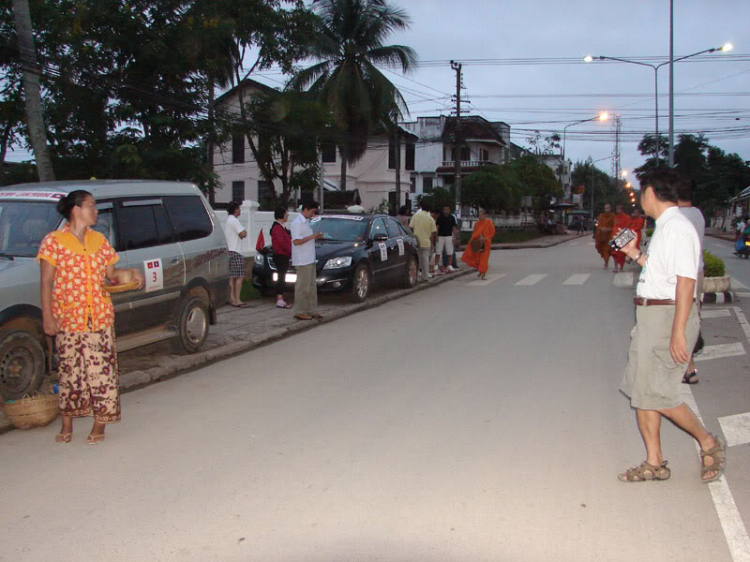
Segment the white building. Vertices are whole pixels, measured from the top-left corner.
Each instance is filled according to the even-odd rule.
[[[396,182],[396,157],[395,144],[390,142],[387,134],[373,135],[368,140],[368,147],[363,157],[356,162],[347,166],[346,187],[347,191],[357,190],[363,207],[368,210],[379,206],[385,201],[392,205],[403,204],[410,189],[410,172],[414,169],[416,136],[406,130],[402,130],[400,167],[401,171],[401,202],[395,202]],[[262,202],[268,198],[271,188],[281,193],[281,183],[278,179],[272,187],[262,175],[244,136],[238,135],[225,145],[214,149],[214,170],[217,174],[222,187],[216,191],[215,202],[221,204],[231,201],[253,200]],[[340,155],[334,146],[330,145],[321,150],[324,178],[327,186],[338,187],[340,183],[341,171]],[[216,100],[216,109],[239,114],[239,87],[235,87]],[[246,100],[249,96],[274,91],[269,87],[249,79],[242,82],[243,96]]]

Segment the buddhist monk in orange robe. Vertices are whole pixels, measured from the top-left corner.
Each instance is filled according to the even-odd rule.
[[[604,261],[604,269],[607,269],[610,256],[610,249],[609,242],[612,237],[612,232],[614,225],[614,220],[615,216],[611,211],[611,204],[605,204],[603,213],[598,216],[595,239],[596,239],[596,249]]]
[[[475,225],[471,238],[464,251],[461,259],[469,266],[478,270],[478,277],[484,279],[488,270],[488,265],[491,249],[491,245],[495,232],[495,227],[491,220],[487,218],[486,212],[482,209],[479,210],[479,219]],[[472,249],[471,244],[473,240],[483,240],[483,250],[480,252],[476,252]]]
[[[636,208],[633,212],[631,219],[630,229],[636,234],[636,248],[640,250],[640,245],[642,238],[643,233],[643,229],[646,225],[646,221],[644,217],[640,214],[640,210]]]
[[[631,217],[624,212],[622,205],[616,205],[616,211],[612,233],[612,239],[619,234],[622,230],[630,227]],[[617,272],[619,267],[619,271],[623,272],[626,256],[622,251],[614,251],[611,253],[614,263],[614,272]]]

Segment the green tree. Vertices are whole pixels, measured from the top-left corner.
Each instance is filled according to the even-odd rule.
[[[571,180],[574,187],[581,186],[585,187],[582,197],[583,209],[591,209],[591,197],[593,188],[594,200],[594,216],[603,211],[604,204],[609,203],[614,207],[619,204],[625,205],[629,204],[629,197],[621,182],[616,183],[612,177],[598,168],[592,162],[576,162],[571,173]]]
[[[518,209],[520,206],[523,187],[514,169],[510,165],[506,164],[502,166],[490,166],[469,174],[462,182],[462,194],[463,202],[477,209],[481,207],[490,212],[498,212]]]
[[[430,193],[418,196],[417,201],[419,206],[423,201],[427,201],[428,207],[431,209],[442,209],[442,207],[447,206],[453,208],[455,205],[455,194],[452,189],[448,189],[441,187],[435,187]]]
[[[369,135],[378,130],[386,131],[407,109],[406,103],[398,90],[375,65],[400,65],[403,72],[407,72],[416,61],[416,54],[411,48],[400,45],[383,45],[391,32],[408,29],[409,19],[406,12],[389,4],[386,0],[321,0],[316,3],[315,10],[319,17],[318,33],[310,48],[310,56],[320,62],[299,72],[292,81],[296,88],[312,90],[330,109],[335,123],[342,133],[338,140],[339,151],[341,155],[341,172],[340,189],[346,190],[346,169],[349,164],[357,161],[365,152]]]
[[[552,198],[560,198],[563,194],[563,190],[552,169],[541,163],[534,155],[525,155],[506,164],[518,179],[521,187],[521,196],[532,196],[534,210],[538,210],[548,204]]]

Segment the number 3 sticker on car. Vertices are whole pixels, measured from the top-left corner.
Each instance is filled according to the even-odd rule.
[[[149,292],[163,289],[163,270],[161,258],[144,261],[145,285],[145,291]]]

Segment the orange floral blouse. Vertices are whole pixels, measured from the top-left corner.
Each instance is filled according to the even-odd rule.
[[[67,225],[63,229],[49,233],[42,242],[36,260],[45,260],[55,267],[54,284],[52,299],[52,312],[63,332],[100,331],[111,327],[114,322],[114,311],[110,297],[103,289],[107,267],[117,262],[119,257],[103,235],[90,229],[86,231],[83,246]]]

